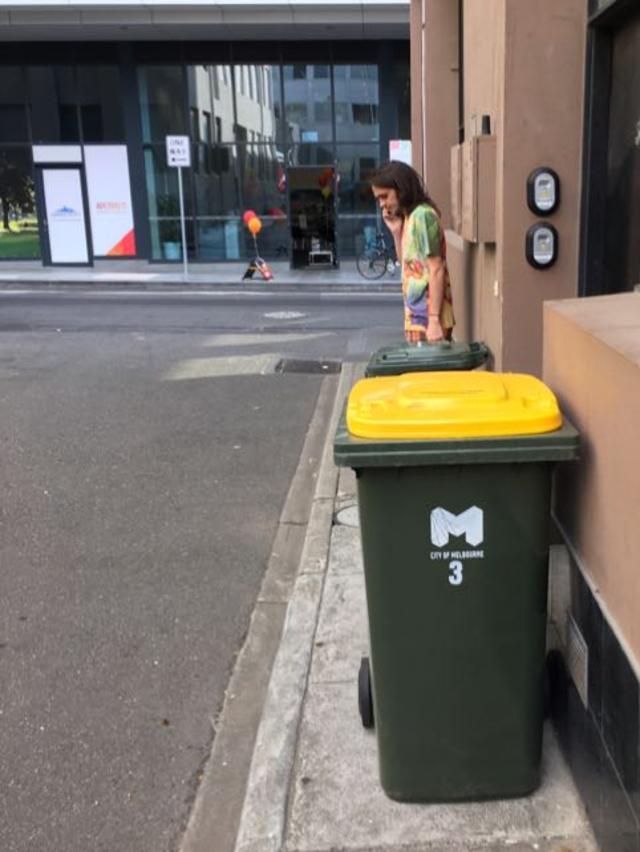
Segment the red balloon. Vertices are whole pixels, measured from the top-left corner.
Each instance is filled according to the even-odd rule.
[[[251,218],[256,218],[256,213],[252,210],[246,210],[242,218],[244,223],[246,226]]]

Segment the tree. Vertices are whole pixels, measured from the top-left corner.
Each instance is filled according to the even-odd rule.
[[[10,156],[11,152],[6,149],[0,149],[0,203],[2,207],[2,219],[5,230],[9,229],[10,212],[33,214],[35,210],[35,202],[34,185],[25,163],[21,163],[19,158]]]

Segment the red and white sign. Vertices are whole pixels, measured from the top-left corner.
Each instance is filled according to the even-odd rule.
[[[136,249],[129,172],[126,145],[91,145],[84,148],[85,169],[94,255],[98,257],[131,257],[136,255]]]

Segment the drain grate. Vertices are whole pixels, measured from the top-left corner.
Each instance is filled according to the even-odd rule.
[[[336,374],[340,372],[342,365],[340,361],[322,360],[286,359],[281,359],[277,364],[275,368],[276,373],[322,374]]]

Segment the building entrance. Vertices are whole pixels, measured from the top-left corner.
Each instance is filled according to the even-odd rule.
[[[289,209],[291,228],[291,268],[302,268],[310,266],[323,266],[332,267],[338,265],[336,230],[336,169],[332,166],[325,167],[293,167],[288,169],[287,182],[289,194]]]

